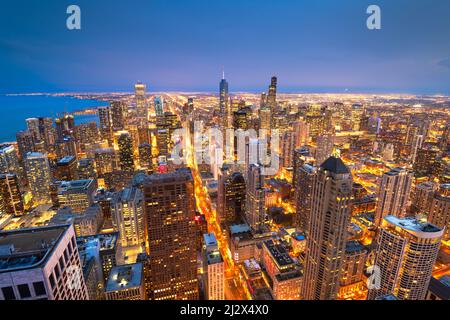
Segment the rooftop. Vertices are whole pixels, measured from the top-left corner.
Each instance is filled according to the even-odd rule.
[[[30,268],[34,268],[45,262],[47,258],[61,238],[70,226],[68,225],[53,226],[40,228],[26,229],[20,229],[12,231],[0,232],[0,273],[26,269]]]
[[[62,166],[60,165],[65,165],[75,161],[77,159],[73,156],[66,156],[64,157],[59,160],[58,159],[57,165]]]
[[[82,180],[66,181],[62,181],[59,186],[58,191],[59,192],[79,191],[83,191],[88,189],[94,182],[95,181],[91,179],[89,180]]]
[[[432,224],[426,221],[416,220],[418,219],[410,217],[404,218],[399,218],[395,216],[389,215],[384,218],[385,221],[394,226],[402,229],[409,233],[413,234],[417,236],[428,238],[432,238],[439,237],[443,234],[443,230]]]
[[[113,250],[116,248],[118,237],[119,239],[119,232],[113,232],[111,233],[99,234],[90,236],[80,237],[77,238],[77,244],[80,250],[82,250],[89,246],[94,246],[97,242],[99,245],[99,251]]]
[[[106,292],[110,292],[130,289],[141,286],[143,277],[142,275],[143,271],[143,267],[142,263],[137,263],[133,264],[123,265],[113,267],[110,272],[109,278],[108,278],[105,290]]]
[[[264,241],[264,245],[267,249],[279,267],[284,267],[295,264],[294,263],[294,261],[293,261],[285,247],[281,244],[277,244],[272,240],[266,240],[268,241]]]
[[[340,158],[338,158],[331,156],[320,166],[322,169],[338,174],[349,174],[350,172],[348,168],[343,162]]]

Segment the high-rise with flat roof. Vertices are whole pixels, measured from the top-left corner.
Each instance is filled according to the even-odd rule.
[[[184,168],[171,173],[150,175],[146,177],[143,183],[143,188],[145,203],[145,212],[147,220],[149,249],[150,253],[151,287],[150,300],[180,300],[184,299],[195,300],[199,298],[197,274],[196,249],[195,205],[194,190],[194,180],[190,169]]]
[[[396,168],[382,175],[378,190],[378,200],[375,215],[375,223],[378,227],[386,215],[394,215],[400,217],[404,217],[406,213],[407,205],[410,195],[413,178],[413,173],[403,168]]]
[[[377,247],[374,265],[380,269],[380,287],[369,288],[368,299],[375,299],[381,295],[392,294],[401,300],[422,300],[425,298],[435,262],[438,254],[444,230],[435,226],[430,223],[418,220],[414,218],[399,218],[395,216],[389,215],[383,219],[380,232],[377,239]]]
[[[74,213],[82,213],[89,207],[94,203],[94,196],[97,189],[97,185],[96,180],[77,180],[75,181],[65,181],[58,183],[57,190],[58,203],[62,207],[70,207]]]
[[[203,245],[203,268],[204,272],[205,294],[207,300],[225,300],[225,288],[224,261],[218,247],[218,243],[214,233],[210,233],[208,234],[204,234]]]
[[[69,225],[47,227],[31,229],[22,229],[0,233],[0,300],[88,300],[88,294],[83,275],[73,226]]]
[[[24,207],[22,193],[21,193],[17,177],[16,175],[8,174],[0,174],[0,214],[11,214],[15,216],[20,216],[24,214]]]
[[[353,181],[350,171],[340,159],[335,157],[330,157],[320,166],[314,179],[312,193],[312,203],[305,260],[304,283],[302,289],[303,298],[309,300],[334,300],[337,296],[342,265],[345,255],[347,236],[347,230],[350,220]]]
[[[51,175],[50,168],[47,155],[40,153],[28,153],[25,162],[25,166],[28,183],[32,194],[34,203],[46,203],[50,202],[50,194],[49,190],[51,181]]]

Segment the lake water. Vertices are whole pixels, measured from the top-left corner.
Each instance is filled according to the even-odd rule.
[[[105,102],[93,100],[83,100],[70,97],[61,97],[41,95],[13,96],[0,95],[0,142],[10,142],[16,140],[16,132],[27,129],[25,119],[36,117],[50,117],[54,118],[66,112],[70,112],[98,106],[107,105]],[[75,116],[75,124],[91,122],[98,120],[96,115],[88,115],[84,116]]]

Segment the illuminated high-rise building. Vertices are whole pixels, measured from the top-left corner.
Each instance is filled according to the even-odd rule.
[[[347,237],[347,230],[350,220],[353,181],[350,171],[339,158],[331,157],[320,166],[314,179],[312,193],[312,202],[306,251],[305,260],[304,283],[302,289],[302,297],[307,300],[332,300],[336,299],[339,288],[342,264],[344,260]]]
[[[54,171],[54,177],[56,180],[63,181],[67,181],[76,180],[78,179],[77,172],[77,161],[75,157],[71,156],[67,156],[59,160],[56,164],[56,167]]]
[[[294,190],[296,209],[296,214],[294,220],[295,226],[306,233],[308,233],[308,228],[310,220],[311,212],[312,200],[313,202],[312,192],[314,179],[316,172],[316,168],[309,164],[305,164],[296,169],[295,176],[296,178],[294,182]]]
[[[152,148],[150,144],[148,143],[143,143],[138,146],[139,155],[139,164],[141,168],[151,169],[152,165]]]
[[[55,119],[56,131],[57,139],[58,141],[62,140],[67,136],[72,136],[74,132],[75,124],[74,116],[70,115],[66,115],[62,117]]]
[[[229,165],[224,165],[220,171],[218,185],[218,192],[217,205],[218,213],[221,222],[231,222],[243,218],[245,213],[246,193],[246,184],[243,175],[239,172],[233,172]]]
[[[23,131],[17,132],[16,137],[18,147],[19,157],[22,161],[24,159],[27,153],[35,151],[33,134],[30,131],[26,130],[28,131]]]
[[[129,134],[128,133],[125,133],[121,134],[118,140],[119,150],[119,158],[120,166],[123,171],[134,171],[134,170],[133,147],[131,138]]]
[[[158,96],[154,98],[154,103],[155,113],[157,117],[161,117],[164,116],[164,101],[162,97]]]
[[[293,127],[295,135],[295,148],[299,148],[303,146],[308,145],[309,141],[309,125],[302,119],[300,119],[295,122],[294,123]]]
[[[267,99],[267,107],[271,109],[272,113],[275,111],[276,111],[277,105],[277,76],[276,78],[275,76],[271,78],[271,85],[270,83]]]
[[[51,182],[51,175],[50,168],[47,155],[40,153],[28,153],[25,162],[25,167],[28,183],[35,203],[50,203],[50,198],[49,189]]]
[[[15,216],[20,216],[24,214],[23,196],[20,190],[17,175],[11,174],[0,174],[0,215],[5,214],[11,214]]]
[[[113,172],[116,168],[116,164],[117,162],[116,158],[116,154],[113,148],[101,148],[103,149],[99,149],[95,150],[94,154],[95,158],[95,165],[98,175],[104,175],[104,174]]]
[[[419,177],[431,176],[436,175],[439,166],[442,153],[436,146],[432,145],[427,145],[417,150],[417,154],[415,158],[414,166],[413,166],[416,176]]]
[[[218,243],[214,233],[210,233],[208,234],[204,234],[203,245],[203,263],[205,291],[206,299],[209,300],[225,300],[225,270],[224,261],[218,247]]]
[[[110,143],[112,140],[112,125],[110,108],[108,107],[100,107],[97,109],[99,120],[100,128],[100,132],[102,139],[108,140]]]
[[[71,207],[72,212],[80,214],[86,211],[94,202],[94,196],[97,189],[97,184],[96,180],[75,180],[73,181],[64,181],[57,183],[57,194],[58,202],[61,207]]]
[[[282,134],[280,140],[280,163],[282,167],[287,168],[292,168],[293,166],[293,161],[295,146],[295,133],[292,131],[287,131],[283,133]]]
[[[261,165],[257,164],[251,164],[248,168],[248,172],[246,200],[246,213],[245,217],[248,224],[253,230],[257,231],[262,229],[265,219],[266,212],[265,211],[265,200],[264,177],[262,174],[262,169]]]
[[[149,299],[154,300],[195,300],[199,298],[197,272],[196,239],[195,211],[194,180],[190,169],[184,168],[171,173],[150,175],[146,177],[143,183],[143,188],[147,226],[151,278]]]
[[[315,154],[316,164],[319,164],[318,165],[322,163],[332,155],[334,150],[334,142],[335,138],[333,135],[329,134],[325,134],[317,137],[316,142],[317,145],[315,149]]]
[[[110,113],[112,130],[115,131],[120,131],[125,130],[128,112],[128,107],[126,103],[122,101],[112,101],[110,104]]]
[[[229,96],[229,91],[228,83],[225,78],[225,74],[223,72],[223,76],[219,87],[219,109],[221,116],[225,118],[225,124],[227,124],[228,120],[228,116]]]
[[[59,225],[47,227],[0,232],[0,247],[2,251],[0,258],[0,300],[88,300],[88,293],[81,267],[81,263],[76,241],[75,231],[73,225]]]
[[[446,241],[450,239],[450,197],[445,195],[441,192],[437,191],[434,195],[428,208],[428,209],[424,210],[424,213],[428,213],[428,221],[437,226],[445,231],[443,238]]]
[[[411,211],[414,213],[418,213],[423,214],[429,211],[433,199],[435,194],[439,189],[439,184],[432,181],[426,181],[416,185],[412,194],[411,201]]]
[[[400,218],[389,215],[384,217],[378,237],[374,265],[378,267],[380,272],[380,287],[369,288],[368,299],[372,300],[382,295],[388,294],[392,294],[401,300],[422,300],[425,298],[435,262],[438,254],[442,238],[444,231],[430,223],[421,221],[414,218]]]
[[[148,119],[148,109],[146,97],[146,85],[139,82],[135,85],[135,91],[136,109],[136,113],[138,117],[143,119],[146,120]]]
[[[119,231],[122,247],[134,247],[136,246],[145,249],[146,237],[146,227],[144,209],[144,200],[143,195],[140,189],[133,187],[127,188],[115,194],[112,201],[112,209],[113,221],[115,228]]]
[[[98,176],[97,175],[95,171],[95,163],[94,159],[90,158],[83,158],[78,161],[77,166],[77,178],[80,179],[94,179]]]
[[[15,147],[11,145],[7,145],[0,147],[0,173],[20,174],[22,172],[18,156]]]
[[[55,135],[55,130],[52,125],[53,125],[53,118],[45,118],[39,117],[41,118],[32,118],[26,119],[26,122],[28,131],[32,133],[35,143],[43,142],[46,150],[48,150],[54,146],[52,145],[56,142]]]
[[[396,168],[382,175],[378,188],[377,203],[375,215],[375,225],[380,225],[384,217],[388,215],[393,215],[399,217],[405,217],[407,206],[409,200],[413,178],[413,173],[403,168]]]
[[[259,111],[259,128],[265,130],[269,132],[271,129],[271,118],[272,118],[270,109],[266,107],[262,107]]]

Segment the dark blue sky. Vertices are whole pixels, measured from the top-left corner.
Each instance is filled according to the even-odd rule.
[[[224,65],[231,91],[265,91],[272,75],[278,75],[280,91],[328,91],[389,92],[450,93],[450,1],[446,0],[307,0],[114,0],[2,0],[0,6],[0,92],[75,91],[130,91],[134,82],[141,79],[152,90],[216,91]],[[366,27],[366,10],[369,4],[378,4],[382,9],[382,31],[369,31]],[[82,31],[68,31],[66,27],[66,7],[71,4],[78,4],[82,11]]]

